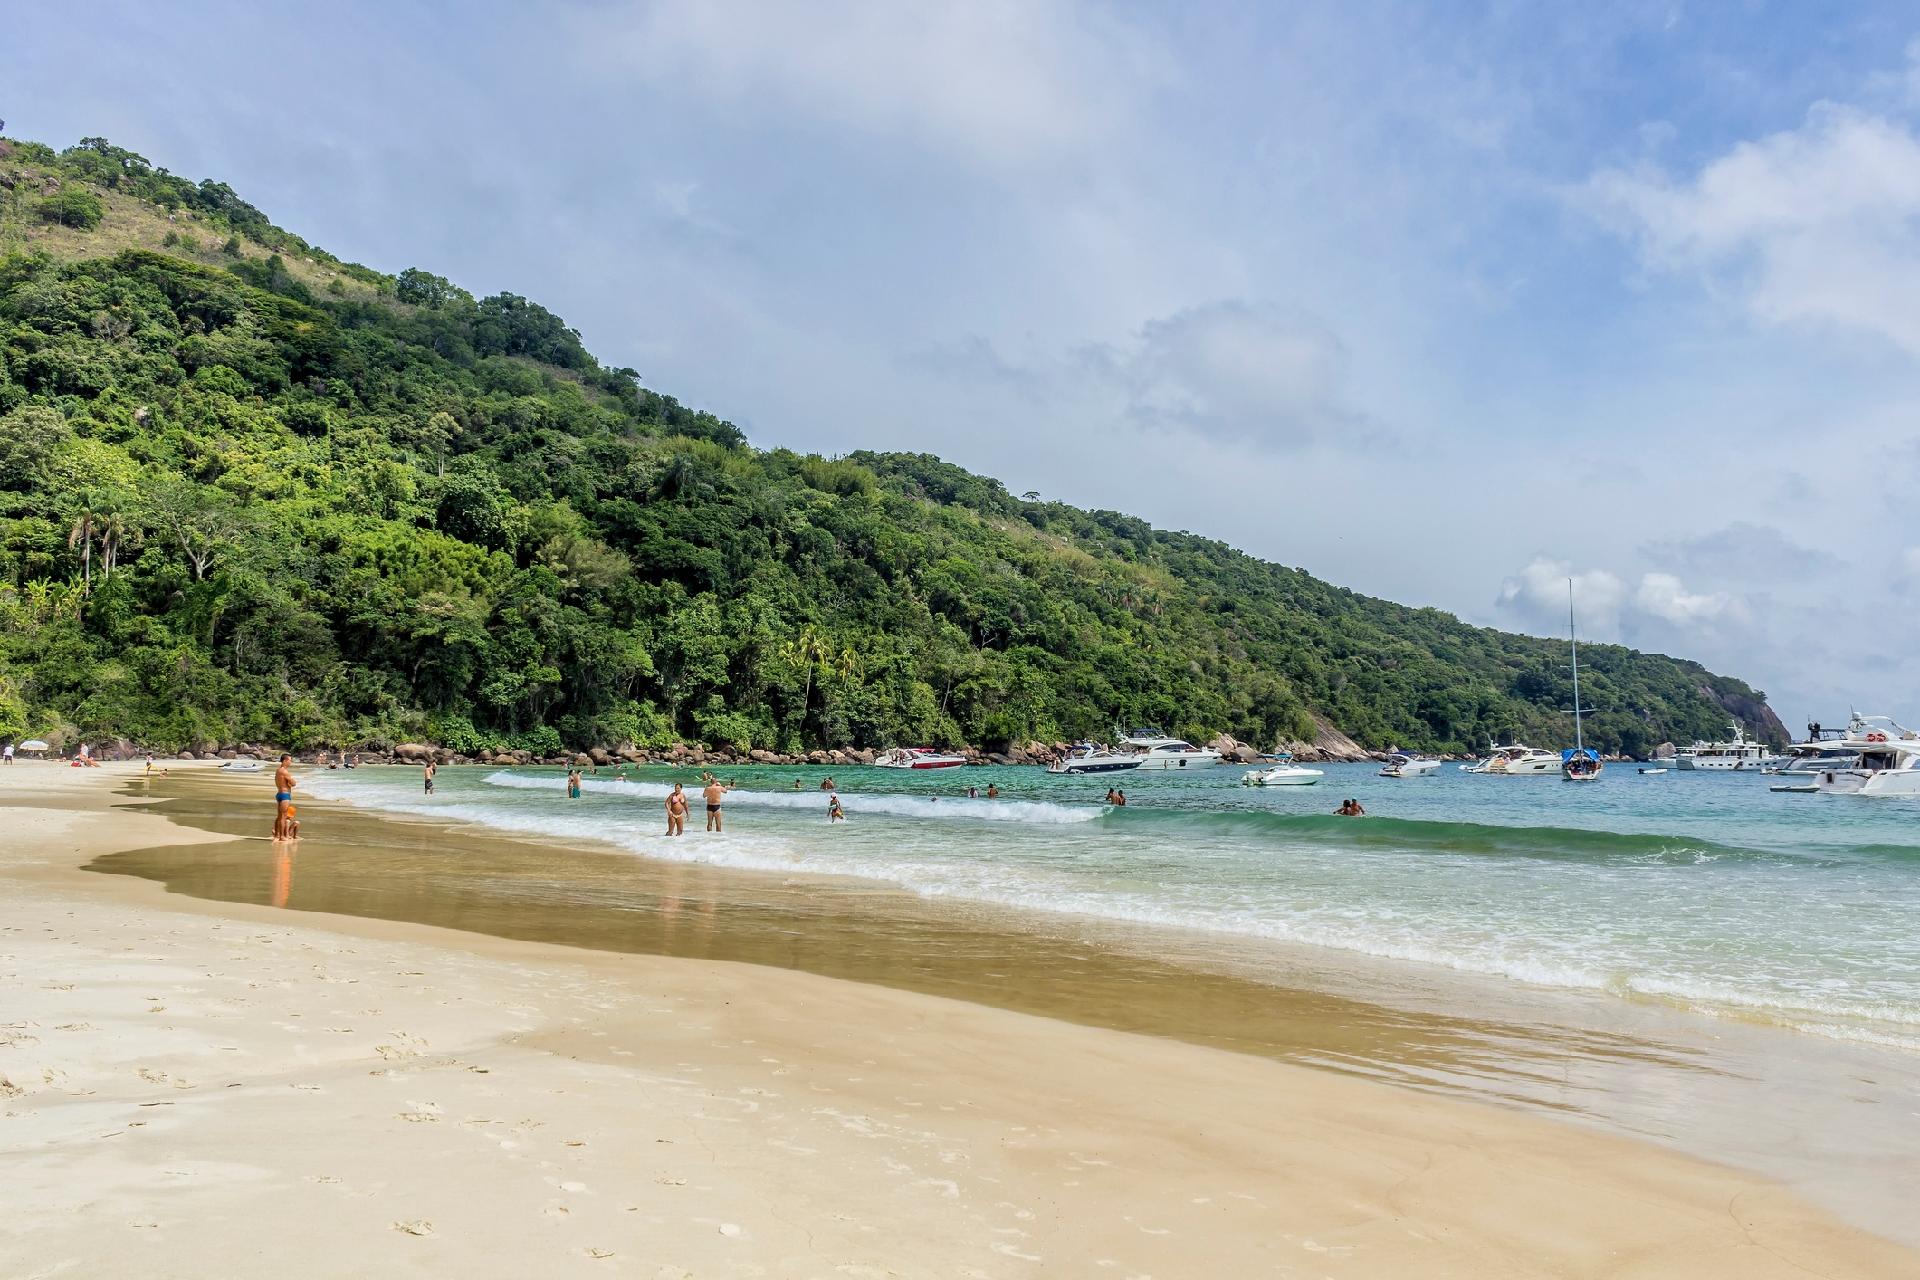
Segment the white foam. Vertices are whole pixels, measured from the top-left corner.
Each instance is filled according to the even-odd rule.
[[[1106,812],[1106,806],[1071,806],[1051,802],[955,797],[950,799],[886,793],[840,793],[843,806],[850,815],[856,812],[925,819],[965,819],[1038,825],[1072,825],[1096,820]],[[728,792],[725,804],[787,810],[824,815],[828,793],[817,791],[780,792],[739,789]],[[596,794],[663,801],[673,788],[666,784],[613,779],[583,778],[582,790]],[[564,776],[530,775],[499,771],[482,780],[492,787],[558,791],[564,789]],[[698,786],[687,789],[698,801]]]

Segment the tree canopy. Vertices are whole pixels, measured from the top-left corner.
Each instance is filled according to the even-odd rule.
[[[1260,742],[1312,736],[1318,715],[1368,744],[1463,750],[1512,733],[1560,742],[1571,697],[1563,644],[1471,627],[1444,613],[1375,601],[1190,534],[1165,532],[1131,517],[1024,497],[928,454],[856,453],[840,460],[750,447],[734,425],[644,386],[634,369],[607,369],[550,310],[510,292],[480,299],[430,271],[384,274],[338,262],[274,225],[222,183],[190,183],[97,138],[64,153],[16,143],[0,171],[158,219],[149,249],[36,241],[34,208],[0,204],[0,510],[0,738],[36,731],[120,735],[166,749],[247,740],[302,746],[427,737],[460,751],[694,740],[741,749],[910,743],[987,745],[1103,734],[1116,722]],[[1729,708],[1762,727],[1763,695],[1691,663],[1599,644],[1582,650],[1591,743],[1629,751],[1724,731]],[[365,287],[351,292],[310,284],[316,263]],[[225,235],[245,244],[229,255],[196,252]]]

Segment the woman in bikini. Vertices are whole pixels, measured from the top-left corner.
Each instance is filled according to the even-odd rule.
[[[666,801],[667,825],[667,836],[683,835],[688,806],[687,798],[680,784],[676,782]]]

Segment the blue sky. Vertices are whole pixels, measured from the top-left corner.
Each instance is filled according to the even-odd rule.
[[[1569,5],[918,3],[902,0],[610,3],[294,7],[242,4],[31,6],[0,49],[0,109],[10,133],[62,144],[100,133],[184,174],[225,179],[281,222],[335,252],[391,271],[418,264],[480,291],[519,291],[565,315],[604,359],[741,423],[762,446],[926,449],[1043,494],[1206,533],[1351,587],[1510,628],[1556,632],[1567,575],[1579,579],[1585,630],[1740,673],[1768,691],[1784,718],[1837,720],[1848,704],[1920,720],[1920,656],[1899,639],[1920,603],[1920,138],[1920,14],[1909,5],[1681,4]]]

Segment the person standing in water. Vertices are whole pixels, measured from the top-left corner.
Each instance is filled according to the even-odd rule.
[[[828,809],[828,815],[830,823],[843,821],[845,817],[838,794],[831,794]]]
[[[283,753],[274,776],[276,808],[276,817],[273,827],[273,839],[280,840],[291,838],[293,832],[292,811],[292,793],[295,785],[291,770],[292,756]]]
[[[567,776],[567,794],[570,799],[580,799],[582,785],[580,771],[576,768],[570,770]]]
[[[1366,816],[1366,810],[1356,799],[1350,798],[1343,802],[1341,806],[1336,812],[1338,816]]]
[[[987,799],[997,799],[1000,795],[1000,790],[996,783],[990,783],[986,793]]]
[[[676,782],[666,800],[666,810],[668,826],[666,834],[670,837],[684,835],[685,820],[688,808],[688,801],[681,784]]]
[[[434,783],[436,771],[436,764],[429,759],[423,770],[424,794],[431,796],[434,792]]]
[[[708,783],[703,792],[706,808],[707,825],[706,830],[713,833],[723,832],[722,801],[730,788],[713,778]]]

